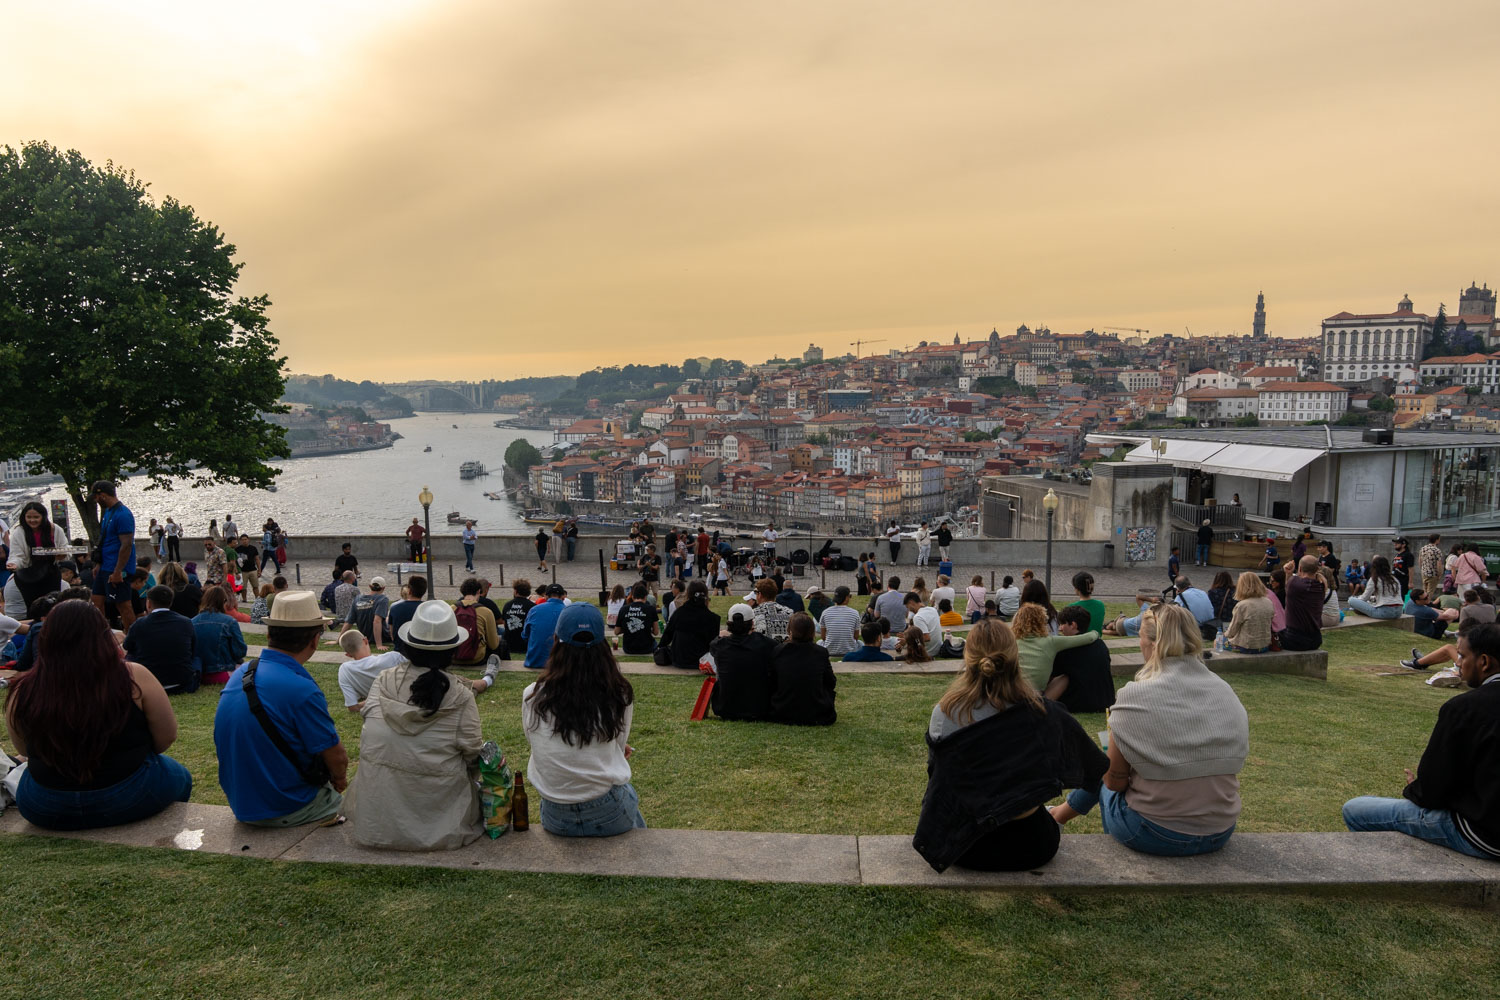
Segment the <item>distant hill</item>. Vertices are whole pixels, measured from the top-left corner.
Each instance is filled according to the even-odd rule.
[[[382,387],[367,380],[357,383],[339,379],[331,375],[314,376],[293,375],[288,377],[282,397],[284,401],[326,408],[334,408],[352,403],[359,405],[369,404],[370,408],[410,415],[413,409],[407,400],[389,393]]]

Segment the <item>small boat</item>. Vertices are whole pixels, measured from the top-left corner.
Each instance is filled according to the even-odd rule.
[[[477,518],[469,518],[457,511],[447,513],[447,523],[452,524],[463,524],[471,520],[477,522]]]
[[[459,471],[461,479],[471,479],[489,475],[486,467],[480,462],[471,460],[461,464]]]
[[[458,425],[456,423],[452,425],[453,430],[454,429],[458,429]]]
[[[432,451],[432,447],[429,445],[423,448],[424,453],[429,453]]]
[[[273,492],[273,493],[278,491],[277,485],[273,483],[267,486],[266,489],[269,492]]]

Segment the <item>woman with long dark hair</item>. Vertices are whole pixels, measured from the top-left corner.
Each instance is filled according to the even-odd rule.
[[[449,672],[455,649],[469,639],[468,631],[457,624],[454,609],[444,601],[432,600],[419,604],[412,619],[399,628],[406,661],[381,671],[363,704],[359,768],[345,798],[345,812],[351,822],[354,841],[368,847],[401,850],[454,850],[473,842],[483,830],[477,789],[467,770],[483,745],[479,714],[470,683],[454,683]]]
[[[171,610],[188,618],[193,618],[201,609],[203,594],[201,587],[191,583],[184,567],[180,563],[170,561],[164,564],[158,577],[159,584],[169,587],[175,593]]]
[[[49,627],[37,637],[37,668],[15,679],[8,691],[4,718],[17,752],[30,758],[16,794],[21,815],[36,826],[57,830],[78,830],[129,823],[154,815],[174,801],[188,801],[193,778],[183,766],[164,753],[176,739],[177,723],[164,688],[144,666],[127,662],[102,613],[86,600],[59,602],[47,615]]]
[[[1041,607],[1047,614],[1049,633],[1055,635],[1057,631],[1057,610],[1051,601],[1047,588],[1043,582],[1033,578],[1025,583],[1021,592],[1021,605],[1033,604]]]
[[[586,837],[612,836],[647,826],[640,813],[637,793],[631,784],[629,733],[633,716],[633,691],[605,641],[605,624],[597,607],[579,602],[566,607],[558,619],[552,650],[540,677],[522,692],[522,722],[531,750],[526,775],[541,799],[540,812],[543,828],[556,835]]]
[[[1393,573],[1389,559],[1384,556],[1375,556],[1369,563],[1370,570],[1367,584],[1362,594],[1349,599],[1349,609],[1370,618],[1383,619],[1400,618],[1405,599],[1399,582]]]
[[[1060,842],[1059,827],[1045,809],[1046,802],[1071,786],[1096,794],[1109,762],[1080,724],[1060,704],[1042,698],[1021,672],[1016,641],[1009,625],[989,617],[973,625],[965,644],[962,670],[933,709],[926,737],[929,750],[928,781],[912,846],[939,872],[952,865],[981,870],[1025,871],[1047,863],[1056,853]]]
[[[42,554],[37,551],[56,547],[62,539],[60,532],[55,531],[42,504],[36,501],[26,502],[12,522],[14,526],[10,534],[10,554],[5,565],[13,572],[23,600],[27,607],[44,594],[57,591],[61,584],[60,572],[57,566],[57,556],[50,554]]]

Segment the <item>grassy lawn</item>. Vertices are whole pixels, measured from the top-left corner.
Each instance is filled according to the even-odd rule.
[[[1082,997],[1493,996],[1497,964],[1491,944],[1500,923],[1493,914],[1422,904],[1263,896],[1043,895],[706,883],[262,862],[0,836],[13,945],[0,956],[0,976],[16,996],[418,997],[491,993],[499,986],[570,997],[865,996],[937,997],[1029,996],[1058,991]],[[839,725],[823,730],[686,719],[700,682],[696,676],[635,678],[634,781],[652,826],[837,833],[909,833],[914,827],[926,775],[922,731],[945,678],[860,675],[839,678]],[[1340,830],[1339,805],[1355,793],[1397,794],[1403,766],[1415,765],[1446,691],[1427,687],[1419,675],[1377,676],[1413,645],[1410,633],[1369,627],[1329,636],[1330,679],[1230,676],[1251,718],[1250,758],[1242,777],[1244,831]],[[223,803],[215,778],[211,726],[217,691],[174,698],[183,731],[171,752],[194,772],[196,801]],[[521,764],[526,756],[517,703],[528,676],[505,675],[479,702],[486,730]],[[359,718],[342,710],[333,665],[313,665],[352,754],[357,753]],[[1070,825],[1070,833],[1098,832],[1093,818]]]

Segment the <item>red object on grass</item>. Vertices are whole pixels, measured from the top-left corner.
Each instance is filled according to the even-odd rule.
[[[705,720],[709,705],[710,697],[717,678],[711,674],[705,677],[690,717],[691,720]]]

